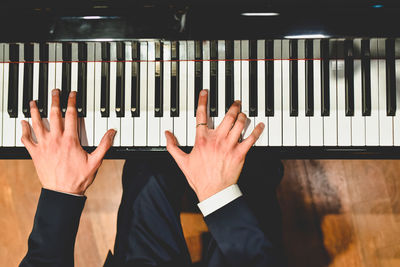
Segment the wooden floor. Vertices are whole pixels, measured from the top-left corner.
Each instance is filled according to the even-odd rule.
[[[400,161],[362,161],[358,160],[340,161],[309,161],[298,160],[285,162],[285,176],[277,191],[283,214],[284,240],[290,266],[364,266],[379,267],[400,266]],[[17,266],[27,249],[27,239],[32,227],[33,218],[40,190],[40,186],[32,162],[27,161],[0,161],[0,266]],[[87,193],[88,199],[82,217],[76,245],[76,266],[83,267],[102,266],[108,249],[113,247],[116,227],[116,217],[121,195],[121,175],[123,160],[113,161],[109,160],[104,162],[94,183]],[[199,260],[201,244],[200,234],[207,230],[199,214],[181,214],[185,235],[194,260]]]

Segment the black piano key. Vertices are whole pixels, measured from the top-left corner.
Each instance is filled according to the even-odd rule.
[[[110,59],[110,43],[103,42],[101,45],[102,54],[101,73],[101,104],[100,108],[101,116],[104,117],[109,117],[109,106],[110,84],[110,69],[109,65]]]
[[[131,109],[132,117],[139,117],[140,115],[140,43],[136,41],[132,43],[132,65],[131,86]]]
[[[370,116],[371,114],[371,84],[370,61],[370,40],[366,39],[361,41],[361,52],[362,74],[362,115],[365,116]]]
[[[39,98],[37,102],[37,105],[40,113],[42,117],[47,117],[48,111],[47,113],[48,89],[48,71],[49,49],[49,44],[45,43],[40,43],[39,56],[40,63],[39,64],[39,86],[38,91]]]
[[[225,41],[225,60],[226,58],[225,65],[225,113],[228,111],[234,100],[234,66],[233,62],[234,56],[234,46],[233,41]]]
[[[395,40],[391,38],[386,40],[385,46],[386,62],[386,98],[387,116],[395,116],[396,110],[396,89],[395,56]]]
[[[179,117],[179,42],[175,41],[174,40],[171,44],[171,61],[172,59],[171,66],[171,103],[170,108],[171,106],[170,116],[173,117]]]
[[[290,59],[289,64],[291,81],[290,86],[290,116],[298,116],[298,59],[298,41],[296,40],[290,40],[289,44],[290,48],[289,47]]]
[[[314,114],[314,96],[313,65],[313,40],[307,39],[305,42],[306,66],[305,64],[306,82],[306,86],[305,90],[306,94],[306,116],[313,116]]]
[[[266,108],[265,112],[266,116],[274,116],[274,66],[273,53],[274,49],[273,44],[273,40],[266,40],[265,43],[265,59],[266,57],[265,64],[265,91],[265,98]]]
[[[62,66],[62,83],[60,103],[62,114],[62,116],[65,116],[66,108],[67,110],[68,101],[68,97],[71,90],[71,63],[72,57],[71,59],[72,49],[72,43],[64,43],[62,46],[62,61],[63,59]]]
[[[330,80],[329,69],[329,41],[326,39],[322,39],[321,42],[321,84],[322,88],[321,93],[321,115],[324,116],[329,116],[330,112],[330,90],[329,85],[330,83],[329,78]]]
[[[86,117],[87,104],[86,100],[87,92],[87,44],[85,43],[79,43],[78,46],[78,78],[77,99],[77,103],[76,105],[79,117]]]
[[[24,61],[25,59],[24,67],[23,88],[23,108],[22,110],[25,117],[29,118],[30,117],[30,113],[29,102],[32,100],[33,94],[33,51],[34,47],[33,44],[29,43],[25,43],[24,46]]]
[[[217,80],[218,68],[218,48],[217,41],[211,41],[210,44],[210,80],[210,106],[209,104],[210,110],[210,117],[217,117],[218,115],[218,84]]]
[[[19,59],[19,45],[17,44],[10,44],[9,47],[9,56],[10,62],[15,62],[9,64],[9,76],[8,99],[8,103],[7,110],[10,117],[10,118],[14,118],[18,117],[18,87],[19,65],[18,63]]]
[[[352,40],[345,40],[344,46],[345,60],[345,108],[345,112],[346,116],[354,116],[354,57],[353,44]]]
[[[163,115],[163,64],[162,59],[163,61],[163,46],[161,42],[156,42],[155,61],[156,59],[155,72],[155,117],[162,117]]]
[[[257,91],[258,87],[257,80],[257,63],[258,65],[257,56],[257,41],[255,40],[251,40],[250,43],[250,49],[249,53],[250,57],[249,68],[250,81],[249,88],[249,117],[256,117],[258,114],[258,110]]]
[[[123,42],[117,42],[116,45],[117,64],[116,89],[116,101],[115,106],[116,110],[115,110],[117,117],[124,117],[124,99],[125,77],[125,43]]]
[[[194,98],[195,96],[194,103],[195,103],[194,116],[196,116],[196,110],[197,112],[199,94],[202,89],[203,85],[202,86],[203,65],[202,58],[203,60],[202,54],[203,56],[203,49],[202,42],[200,41],[195,41],[195,91]]]

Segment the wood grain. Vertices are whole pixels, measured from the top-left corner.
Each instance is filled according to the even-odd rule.
[[[385,267],[400,266],[400,161],[368,160],[285,160],[285,175],[277,191],[283,217],[284,241],[286,252],[290,266],[362,266]],[[0,247],[0,266],[16,266],[26,253],[28,236],[31,230],[34,215],[41,187],[32,162],[28,160],[2,160],[0,164]],[[121,176],[124,160],[105,160],[97,176],[96,180],[87,193],[88,198],[82,218],[76,244],[76,266],[102,266],[108,250],[113,248],[116,228],[116,217],[122,191],[121,184]],[[208,230],[200,214],[184,213],[181,216],[185,236],[194,262],[201,258],[201,234]]]

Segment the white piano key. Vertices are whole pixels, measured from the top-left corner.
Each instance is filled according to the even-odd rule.
[[[163,66],[163,90],[164,88],[163,97],[163,116],[161,119],[161,135],[160,146],[166,146],[166,140],[164,132],[168,130],[168,131],[173,132],[173,118],[169,115],[171,115],[170,111],[171,97],[171,61],[170,63],[171,57],[171,41],[166,41],[168,42],[164,42],[163,55],[164,59]],[[188,131],[193,122],[190,122],[190,115],[188,118],[188,124],[189,126]],[[195,86],[190,83],[187,84],[192,87],[193,91]],[[188,134],[190,137],[194,134],[190,132]],[[188,89],[190,93],[190,87]],[[190,71],[189,74],[190,76]]]
[[[187,146],[194,146],[196,133],[196,127],[195,106],[195,60],[194,62],[195,56],[195,46],[194,41],[188,41],[187,44],[188,57],[187,70],[187,79],[188,77],[187,84],[188,88],[187,89],[188,94],[187,97],[188,104],[187,111]]]
[[[148,111],[147,116],[148,116],[147,145],[150,146],[159,146],[160,135],[160,121],[159,117],[155,117],[155,58],[155,45],[154,41],[150,41],[148,44],[148,85],[148,102],[147,107]]]
[[[39,43],[34,43],[33,46],[34,51],[33,60],[34,60],[33,67],[33,90],[32,99],[34,100],[38,100],[39,96],[39,64],[40,56],[39,58],[40,48]]]
[[[362,76],[361,63],[361,59],[356,58],[354,61],[354,115],[352,118],[352,146],[365,146],[365,118],[362,114]],[[360,52],[361,48],[361,39],[354,39],[354,49]]]
[[[337,63],[335,59],[331,59],[329,62],[329,97],[330,107],[329,116],[324,116],[323,120],[324,130],[323,129],[324,135],[324,146],[337,146],[337,130],[338,132],[337,125],[337,70],[336,63]],[[336,41],[329,41],[329,50],[336,49]],[[333,53],[336,54],[336,52],[331,52],[330,50],[331,55]]]
[[[187,146],[187,137],[186,133],[187,129],[187,97],[187,47],[187,41],[179,41],[179,100],[179,117],[174,117],[174,134],[177,139],[179,146]]]
[[[33,62],[34,60],[33,67],[33,86],[32,99],[34,100],[38,100],[39,98],[39,71],[40,51],[40,47],[39,43],[34,43],[33,46],[34,53],[33,56]],[[35,142],[37,142],[37,140],[32,127],[31,127],[31,131],[32,137]],[[28,118],[28,122],[29,122],[31,126],[32,123],[32,122],[31,118]],[[44,117],[43,121],[47,120]],[[41,112],[40,108],[39,111]]]
[[[95,43],[89,42],[87,45],[87,59],[88,61],[86,65],[87,72],[86,87],[86,115],[84,118],[80,118],[79,122],[80,126],[79,128],[81,145],[86,146],[94,146],[94,139],[95,133],[94,135],[95,127],[94,123],[95,113],[95,65],[94,61],[95,57]]]
[[[147,60],[148,60],[147,55],[148,55],[147,50],[147,46],[148,48],[147,42],[140,42],[140,96],[139,103],[140,117],[134,117],[134,146],[147,146],[147,69],[148,65]]]
[[[237,100],[241,100],[241,41],[239,40],[234,40],[234,61],[233,65],[234,71],[233,69],[234,75],[234,101]],[[243,107],[243,102],[242,105]]]
[[[10,117],[7,110],[8,104],[8,97],[9,75],[9,62],[9,48],[9,44],[5,44],[4,49],[4,74],[3,78],[4,80],[3,86],[4,90],[3,99],[3,123],[4,127],[3,132],[3,146],[6,147],[14,147],[15,145],[15,134],[16,134],[15,130],[16,119],[14,118],[10,118]],[[17,88],[14,89],[17,90]]]
[[[310,117],[306,115],[306,94],[305,90],[306,80],[305,67],[306,61],[304,60],[305,56],[305,40],[298,40],[298,58],[303,60],[298,60],[298,106],[297,129],[297,146],[310,146]]]
[[[109,102],[110,100],[109,106],[110,110],[108,120],[108,127],[114,129],[116,129],[117,132],[114,138],[113,146],[120,146],[120,133],[121,125],[120,127],[121,122],[119,117],[117,117],[116,110],[116,97],[117,92],[116,88],[117,78],[117,64],[116,59],[117,61],[116,52],[116,43],[111,41],[110,46],[110,81],[109,79],[110,85],[110,95]]]
[[[71,63],[71,91],[73,91],[77,92],[78,90],[78,48],[78,44],[76,43],[72,43],[71,46],[71,58],[72,62]]]
[[[386,99],[386,60],[380,58],[384,58],[385,52],[385,39],[378,39],[378,51],[379,55],[378,66],[379,79],[378,77],[379,85],[378,83],[379,93],[379,142],[380,146],[393,146],[393,116],[387,116]]]
[[[281,146],[282,144],[282,84],[282,41],[280,40],[274,40],[274,100],[274,116],[269,117],[269,146]]]
[[[371,86],[371,115],[366,117],[366,146],[379,146],[379,89],[378,91],[379,86],[378,79],[379,79],[378,64],[378,48],[377,39],[371,39],[370,44],[370,50],[371,58],[370,62]]]
[[[134,128],[133,119],[131,111],[132,77],[132,46],[131,42],[125,42],[125,61],[126,59],[125,66],[125,88],[124,117],[121,118],[121,134],[120,132],[121,140],[121,146],[125,146],[129,147],[133,146],[133,142]]]
[[[103,136],[108,129],[108,119],[101,116],[101,81],[102,65],[101,60],[102,60],[101,56],[102,50],[101,43],[95,43],[95,53],[94,72],[95,70],[94,77],[94,96],[95,100],[94,107],[94,146],[98,146]]]
[[[71,88],[71,92],[73,91],[77,92],[78,90],[78,62],[77,64],[78,58],[78,44],[76,43],[71,43]],[[78,134],[80,141],[81,139],[80,127],[78,127]],[[78,126],[82,123],[81,122],[82,118],[79,118],[78,116]]]
[[[400,56],[400,39],[396,39],[395,42],[395,55],[396,57],[395,62],[395,66],[396,86],[396,114],[394,118],[393,117],[394,138],[394,145],[396,146],[400,146],[400,59],[396,59]]]
[[[214,129],[214,121],[212,117],[210,117],[210,97],[211,93],[210,82],[210,41],[206,41],[208,40],[202,42],[202,56],[203,60],[202,65],[202,82],[203,88],[201,89],[207,89],[209,93],[208,94],[207,108],[208,120],[208,126],[210,129]]]
[[[214,128],[218,127],[221,123],[225,115],[225,89],[226,91],[225,84],[225,41],[221,40],[220,39],[217,43],[218,49],[218,61],[217,86],[218,98],[217,107],[218,116],[214,118]]]
[[[289,65],[289,40],[283,40],[282,43],[282,96],[283,100],[282,113],[282,126],[283,146],[296,146],[296,117],[290,116],[290,89],[291,75]]]
[[[249,117],[249,110],[250,96],[249,92],[250,90],[249,85],[250,85],[249,62],[249,40],[241,40],[241,59],[242,57],[241,66],[241,71],[242,75],[241,80],[241,98],[242,102],[241,111],[246,114],[247,118],[246,126],[243,131],[242,136],[243,139],[247,138],[252,132],[254,128],[254,117]]]
[[[262,133],[256,142],[255,146],[268,146],[268,120],[265,114],[265,59],[265,40],[257,40],[257,59],[259,59],[257,62],[257,104],[258,110],[257,115],[254,119],[255,126],[261,122],[264,123],[265,127]]]
[[[49,131],[50,128],[50,118],[52,99],[52,90],[56,88],[56,79],[55,81],[56,73],[56,62],[55,64],[56,56],[56,44],[54,43],[49,43],[48,46],[49,46],[48,53],[49,53],[48,58],[49,61],[48,66],[48,78],[47,99],[47,118],[42,119],[45,126]]]
[[[314,116],[309,117],[310,123],[310,146],[323,146],[323,139],[324,135],[323,128],[323,118],[321,112],[321,61],[319,60],[313,60],[313,71],[314,83],[313,81],[314,89]],[[320,52],[320,40],[313,40],[313,55],[314,59],[317,59],[321,57]],[[302,129],[301,127],[297,129]]]
[[[23,145],[21,141],[22,133],[22,128],[21,121],[26,119],[25,118],[23,112],[23,97],[24,75],[24,44],[19,44],[19,61],[18,66],[19,64],[18,73],[18,88],[16,88],[18,91],[18,115],[16,119],[16,125],[15,123],[16,129],[15,131],[16,137],[15,139],[16,147],[22,147]]]
[[[56,61],[55,66],[55,88],[57,88],[63,90],[62,85],[62,60],[63,62],[62,53],[62,43],[56,43],[55,46],[56,55],[55,58]],[[61,105],[61,102],[60,103]]]
[[[338,121],[338,146],[351,146],[351,117],[346,116],[345,87],[345,76],[344,59],[337,59],[337,95],[338,107],[337,111]]]
[[[3,106],[3,95],[5,90],[3,85],[4,83],[4,75],[3,77],[4,71],[4,60],[5,62],[4,55],[4,46],[6,46],[2,43],[0,43],[0,147],[2,146],[3,142],[3,115],[4,117],[6,113],[4,113]]]

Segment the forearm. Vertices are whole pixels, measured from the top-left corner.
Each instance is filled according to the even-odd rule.
[[[44,189],[42,189],[38,204],[37,210],[35,215],[33,228],[28,241],[28,252],[20,264],[21,267],[28,267],[38,266],[42,267],[49,266],[74,266],[74,250],[75,240],[79,225],[80,218],[86,199],[84,196],[80,197]]]
[[[231,266],[279,266],[278,257],[275,252],[275,248],[262,231],[255,217],[251,212],[244,200],[243,197],[239,197],[205,217],[205,219],[210,231],[226,261]]]

